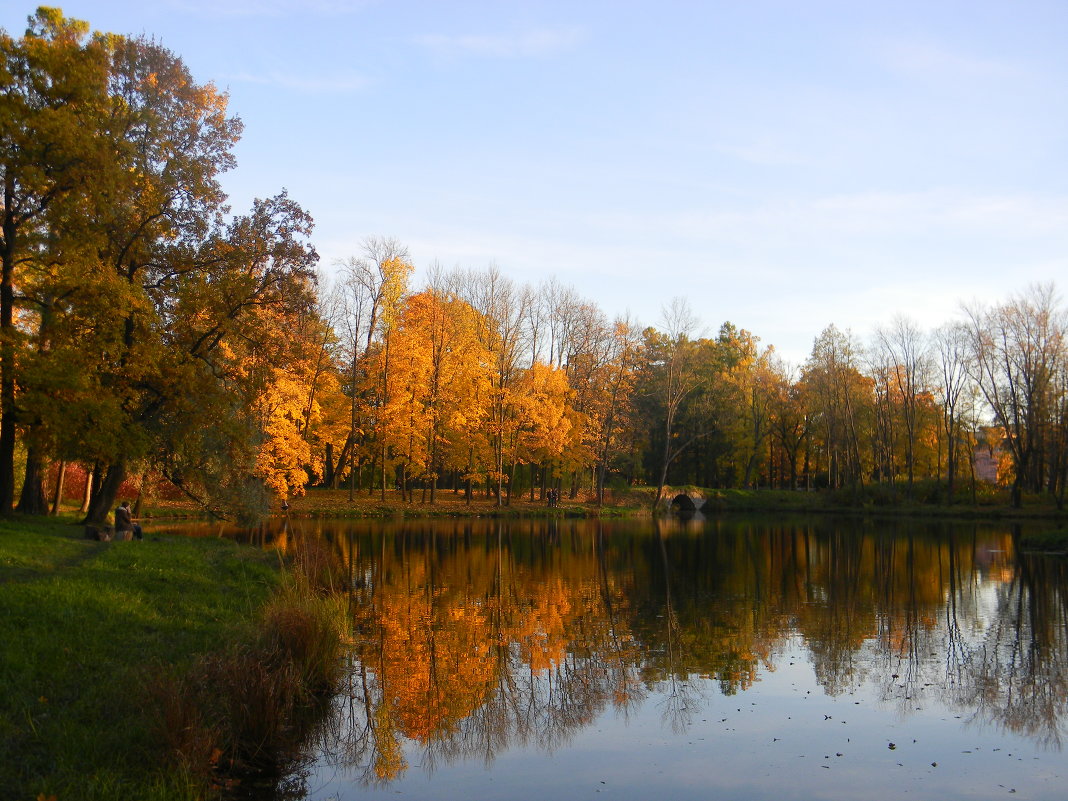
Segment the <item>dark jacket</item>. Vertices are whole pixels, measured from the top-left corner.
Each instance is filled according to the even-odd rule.
[[[131,512],[129,508],[120,506],[115,512],[115,531],[130,531],[134,530]]]

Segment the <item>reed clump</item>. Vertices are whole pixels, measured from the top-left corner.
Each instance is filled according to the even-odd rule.
[[[295,773],[308,759],[308,744],[329,713],[329,703],[337,688],[342,662],[344,603],[338,594],[322,589],[322,569],[306,575],[303,567],[319,565],[320,555],[294,560],[281,585],[264,610],[259,626],[246,642],[236,643],[222,652],[204,655],[180,674],[162,674],[156,680],[153,694],[159,703],[159,734],[177,767],[213,793],[232,791],[242,784],[276,783]]]

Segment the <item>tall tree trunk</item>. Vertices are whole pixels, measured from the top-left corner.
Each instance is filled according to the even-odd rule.
[[[323,485],[332,489],[336,489],[336,480],[335,465],[333,459],[333,443],[328,442],[325,446],[323,479],[322,480]]]
[[[383,444],[381,448],[381,462],[380,466],[381,480],[381,487],[380,498],[383,503],[386,499],[386,492],[387,470],[385,445]]]
[[[132,509],[132,515],[135,519],[141,517],[142,511],[142,507],[145,496],[145,488],[148,483],[149,476],[147,468],[142,473],[138,482],[138,486],[137,495],[134,501]]]
[[[48,509],[43,482],[44,466],[39,448],[31,445],[28,449],[25,470],[25,477],[19,502],[16,511],[23,514],[44,515]]]
[[[67,465],[66,461],[60,461],[57,470],[57,477],[50,512],[51,517],[58,514],[63,495],[66,469]]]
[[[99,465],[96,464],[90,469],[83,465],[85,473],[85,483],[83,491],[82,503],[80,507],[79,512],[84,515],[88,512],[92,498],[94,486],[98,484],[98,477]]]
[[[6,212],[3,221],[4,247],[0,257],[0,514],[10,514],[14,500],[14,458],[16,433],[15,420],[15,334],[13,321],[14,299],[14,289],[13,282],[16,257],[15,239],[17,234],[14,215],[15,203],[15,176],[10,172],[6,172],[4,190]]]

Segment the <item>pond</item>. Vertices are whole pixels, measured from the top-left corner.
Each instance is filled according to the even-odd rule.
[[[814,518],[733,518],[689,521],[501,521],[484,519],[393,522],[294,521],[254,537],[281,548],[295,538],[316,537],[328,543],[349,570],[352,645],[343,690],[334,703],[335,716],[314,744],[314,764],[296,780],[300,796],[314,801],[380,799],[693,799],[881,799],[903,795],[926,799],[1063,798],[1068,790],[1068,763],[1062,750],[1068,685],[1068,564],[1060,558],[1017,554],[1012,526]]]

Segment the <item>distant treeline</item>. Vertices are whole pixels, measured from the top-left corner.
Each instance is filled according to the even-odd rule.
[[[218,514],[254,513],[313,484],[374,493],[400,489],[406,499],[433,503],[440,488],[490,494],[504,505],[519,492],[543,499],[548,489],[600,498],[611,485],[674,484],[710,487],[859,488],[875,483],[912,489],[920,479],[944,487],[948,499],[976,482],[976,457],[985,450],[1019,503],[1025,491],[1048,493],[1062,504],[1068,455],[1068,396],[1063,311],[1052,287],[1035,287],[992,308],[966,308],[963,320],[926,333],[904,317],[863,343],[832,325],[820,334],[806,363],[790,368],[751,333],[725,322],[715,337],[697,337],[698,323],[685,302],[673,301],[657,328],[615,318],[553,279],[535,287],[515,285],[494,266],[480,270],[427,268],[421,286],[412,286],[413,261],[401,242],[372,236],[338,270],[330,287],[316,277],[311,217],[283,192],[236,216],[227,208],[218,178],[231,167],[241,122],[227,115],[225,94],[194,81],[180,59],[150,39],[100,34],[52,9],[39,9],[22,38],[0,35],[0,159],[4,188],[0,266],[0,509],[16,508],[38,514],[61,497],[63,465],[76,462],[93,474],[84,506],[89,520],[102,521],[128,479],[162,478]]]

